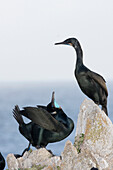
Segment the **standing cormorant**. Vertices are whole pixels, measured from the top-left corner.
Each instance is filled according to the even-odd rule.
[[[100,75],[92,71],[86,67],[83,63],[83,52],[81,46],[79,42],[76,38],[69,38],[64,41],[59,43],[55,43],[55,45],[59,45],[62,44],[66,45],[70,45],[75,49],[77,57],[75,71],[75,76],[80,87],[80,88],[84,94],[85,94],[95,102],[96,104],[101,105],[102,105],[102,109],[108,116],[107,107],[107,99],[108,93],[106,85],[106,82],[104,78]]]
[[[13,115],[19,124],[19,130],[22,135],[29,141],[29,144],[28,149],[31,143],[35,148],[43,147],[46,147],[48,143],[51,143],[63,140],[65,138],[73,131],[74,125],[73,121],[65,114],[61,107],[59,107],[54,98],[54,91],[52,94],[52,99],[50,103],[46,106],[30,107],[24,107],[23,111],[22,109],[21,111],[18,106],[15,106],[14,110],[13,108]],[[31,120],[31,122],[26,124],[25,124],[23,120],[22,115],[23,115]]]

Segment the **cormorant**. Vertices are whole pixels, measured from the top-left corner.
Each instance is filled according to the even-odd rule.
[[[5,160],[2,154],[1,153],[0,151],[0,170],[3,170],[5,167]]]
[[[75,49],[77,57],[75,71],[74,73],[81,90],[85,94],[95,102],[96,104],[101,105],[102,105],[102,109],[108,116],[107,107],[107,99],[108,93],[106,85],[106,82],[104,78],[100,75],[92,71],[86,67],[83,63],[83,52],[81,46],[79,42],[76,38],[69,38],[64,41],[59,43],[55,43],[55,45],[58,45],[62,44],[66,45],[70,45]]]
[[[65,114],[61,107],[59,107],[54,98],[54,91],[52,94],[52,99],[50,103],[46,106],[30,107],[24,107],[23,110],[20,110],[17,104],[13,110],[13,115],[19,124],[19,129],[20,133],[30,142],[28,143],[37,148],[44,147],[46,147],[48,143],[51,143],[63,140],[65,138],[73,131],[74,125],[73,121]],[[22,115],[26,117],[31,120],[31,122],[26,124],[25,124],[23,120]]]

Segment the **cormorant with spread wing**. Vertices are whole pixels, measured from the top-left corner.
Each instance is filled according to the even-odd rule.
[[[73,121],[65,114],[61,107],[57,106],[59,105],[55,102],[54,93],[53,91],[52,95],[52,99],[50,103],[46,106],[30,107],[24,107],[23,110],[20,110],[17,104],[13,110],[13,115],[19,124],[19,130],[22,135],[29,141],[29,144],[28,149],[31,143],[34,147],[38,148],[42,147],[46,147],[48,143],[51,143],[63,140],[65,138],[73,131],[74,125]],[[26,117],[31,120],[31,122],[26,124],[25,124],[23,120],[22,115]]]

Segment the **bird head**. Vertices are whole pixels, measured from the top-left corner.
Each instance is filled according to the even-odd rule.
[[[58,109],[61,109],[61,107],[56,103],[55,98],[55,92],[52,92],[52,97],[51,101],[47,106],[47,110],[50,112],[54,112]]]
[[[59,108],[61,107],[56,103],[55,98],[55,92],[52,92],[52,97],[51,101],[52,107]]]
[[[79,43],[77,39],[75,38],[69,38],[65,40],[65,41],[57,43],[54,44],[57,45],[69,45],[75,48],[76,49],[78,47]]]

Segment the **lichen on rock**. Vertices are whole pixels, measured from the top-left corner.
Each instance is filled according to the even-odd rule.
[[[81,151],[81,149],[84,139],[84,134],[80,134],[80,135],[75,136],[74,146],[76,147],[78,153],[82,152]]]

